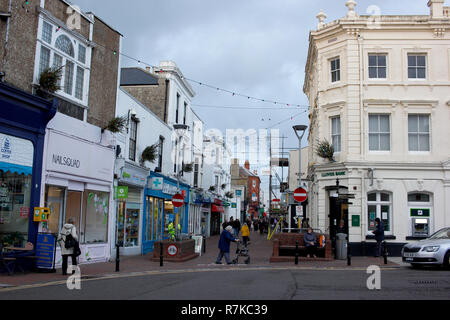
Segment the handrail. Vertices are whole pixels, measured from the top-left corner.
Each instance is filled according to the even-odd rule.
[[[266,239],[271,240],[273,236],[278,229],[278,227],[280,224],[280,223],[284,221],[284,217],[281,217],[274,229],[271,235],[270,226],[269,227],[268,238]]]

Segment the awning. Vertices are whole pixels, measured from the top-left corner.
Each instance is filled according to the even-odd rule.
[[[3,172],[8,172],[27,175],[32,175],[32,167],[30,167],[19,165],[3,162],[0,161],[0,170],[5,171]]]
[[[217,206],[219,205],[212,204],[211,209],[212,212],[217,212],[222,213],[224,212],[224,208],[221,206]]]

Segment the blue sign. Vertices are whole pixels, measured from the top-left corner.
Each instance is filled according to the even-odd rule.
[[[242,191],[240,190],[236,190],[236,195],[237,197],[241,197],[242,195]]]
[[[44,269],[54,269],[55,262],[56,246],[56,238],[53,234],[39,233],[37,239],[36,250],[37,262],[36,267]]]

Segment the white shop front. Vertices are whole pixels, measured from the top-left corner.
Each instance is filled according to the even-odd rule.
[[[115,153],[113,148],[72,136],[56,130],[47,129],[46,144],[44,154],[44,169],[43,182],[45,183],[42,206],[50,208],[51,213],[48,222],[41,223],[40,232],[58,233],[69,218],[74,219],[82,253],[79,259],[79,264],[102,262],[108,261],[114,242],[111,232],[110,224],[114,222],[113,216],[114,212],[113,197],[113,176]],[[60,266],[62,261],[59,247],[57,245],[56,258],[56,266]]]

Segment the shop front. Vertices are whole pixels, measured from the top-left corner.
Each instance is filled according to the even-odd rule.
[[[222,200],[218,199],[214,199],[214,203],[211,204],[211,209],[210,230],[210,236],[219,235],[220,235],[221,229],[221,218],[223,218],[223,215],[225,211],[224,209]]]
[[[80,263],[104,262],[109,260],[111,251],[114,246],[114,240],[110,225],[114,223],[113,176],[115,153],[113,149],[76,137],[69,135],[60,130],[65,126],[76,125],[83,126],[85,134],[92,126],[58,114],[47,130],[46,145],[44,156],[44,173],[43,182],[45,189],[42,195],[42,206],[50,208],[50,214],[48,222],[41,222],[41,232],[52,233],[56,234],[70,218],[74,219],[82,253],[79,259]],[[62,260],[59,245],[56,252],[56,266],[60,265]],[[94,130],[100,137],[100,127]]]
[[[180,190],[179,191],[177,181],[156,172],[150,172],[147,182],[147,186],[145,190],[144,217],[142,233],[142,253],[146,254],[153,251],[155,242],[169,239],[168,226],[172,221],[177,233],[188,234],[188,220],[190,188],[187,184],[179,183]],[[172,197],[179,192],[184,196],[185,202],[181,207],[177,208],[172,204]]]
[[[192,235],[202,235],[201,221],[202,219],[202,204],[203,202],[201,193],[192,189],[190,193],[189,214],[189,226],[188,233]]]
[[[50,102],[4,84],[0,82],[0,223],[0,242],[22,247],[27,242],[36,243],[38,224],[33,221],[33,215],[29,212],[35,207],[39,207],[41,187],[42,161],[46,126],[56,113],[57,107],[56,101]]]
[[[141,245],[142,239],[141,234],[143,217],[142,213],[144,209],[144,192],[147,178],[149,174],[149,169],[138,166],[123,159],[117,159],[115,168],[116,174],[118,178],[115,195],[116,213],[116,225],[115,236],[116,242],[120,247],[120,255],[138,255],[142,253]],[[112,256],[116,253],[112,251]]]

